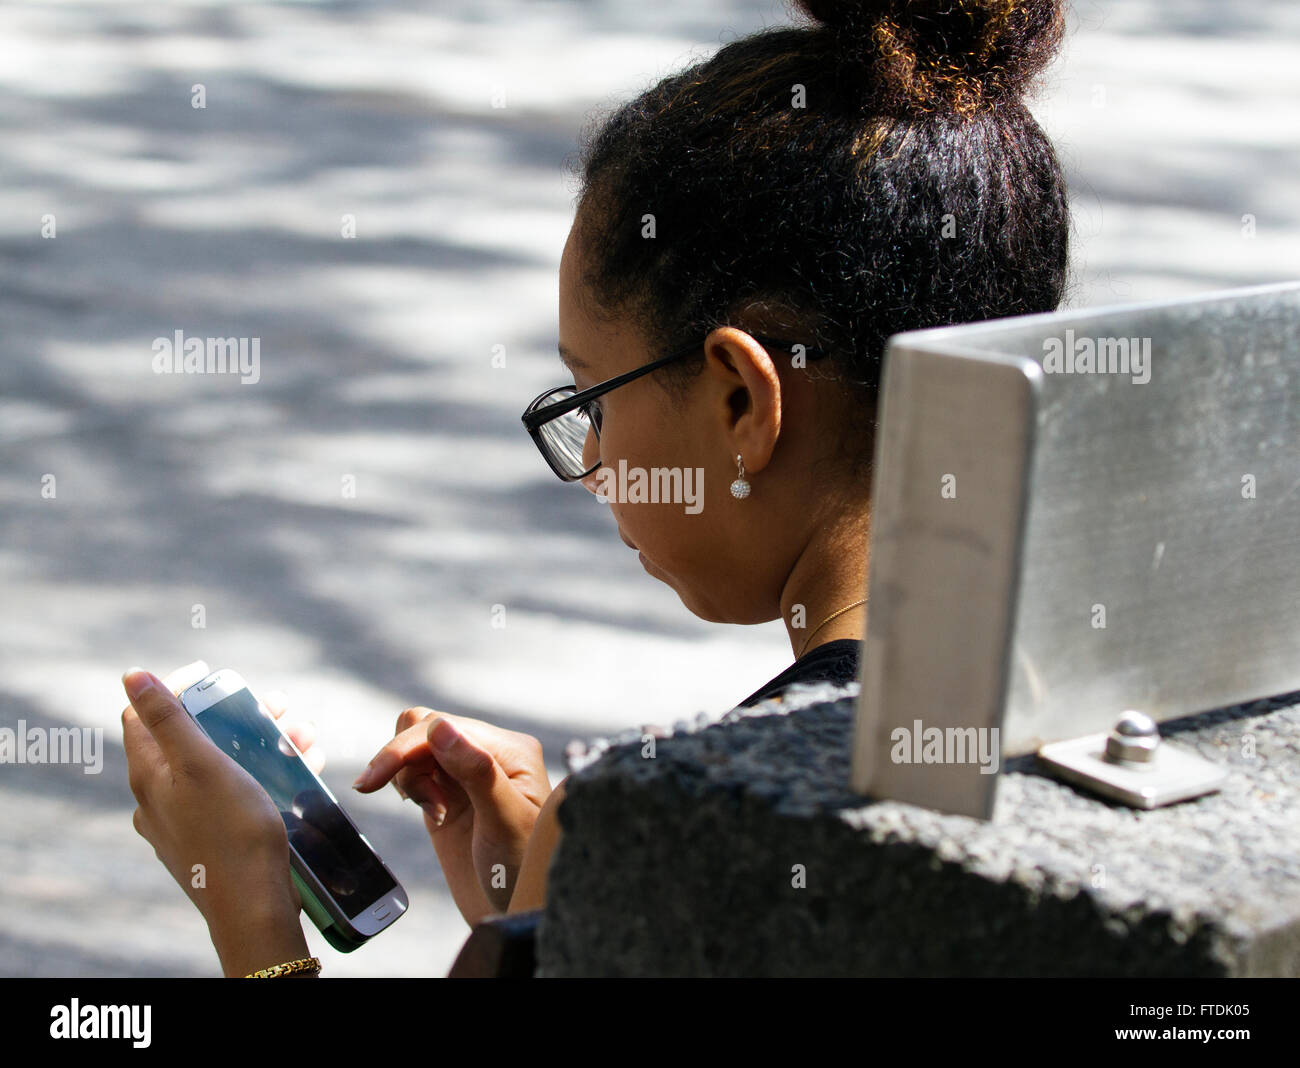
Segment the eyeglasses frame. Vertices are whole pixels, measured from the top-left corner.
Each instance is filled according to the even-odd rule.
[[[578,392],[571,397],[534,410],[533,406],[549,394],[566,389],[576,389],[576,383],[551,388],[538,395],[528,406],[521,418],[523,424],[552,470],[564,482],[574,482],[589,475],[600,466],[599,462],[590,469],[577,475],[571,475],[559,469],[548,449],[539,439],[540,429],[544,424],[579,408],[610,391],[695,352],[701,348],[701,343],[696,343]],[[757,334],[749,334],[763,345],[788,350],[801,343]],[[805,353],[811,361],[829,356],[828,351],[820,347],[803,345]]]

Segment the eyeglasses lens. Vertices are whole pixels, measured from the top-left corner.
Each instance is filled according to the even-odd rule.
[[[587,471],[582,457],[591,422],[586,411],[579,409],[564,414],[541,425],[538,429],[539,438],[550,455],[562,470],[572,477],[579,477]],[[547,405],[573,397],[575,390],[557,390],[544,400]]]

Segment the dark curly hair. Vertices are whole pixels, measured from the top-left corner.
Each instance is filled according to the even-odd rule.
[[[844,440],[856,466],[869,462],[881,358],[887,337],[903,330],[1053,310],[1062,298],[1066,274],[1069,219],[1064,177],[1051,143],[1022,102],[1022,93],[1059,47],[1064,22],[1058,0],[803,0],[798,4],[816,24],[765,30],[727,44],[710,58],[660,82],[588,131],[580,157],[577,223],[594,315],[628,317],[656,352],[685,347],[719,325],[782,331],[779,336],[827,348],[850,397]],[[676,389],[702,365],[698,357],[670,367],[661,380]],[[654,237],[643,236],[646,215],[654,216]]]

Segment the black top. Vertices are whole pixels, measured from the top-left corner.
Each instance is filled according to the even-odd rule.
[[[823,644],[811,650],[736,707],[748,707],[777,694],[793,683],[827,681],[839,684],[858,680],[859,658],[862,642],[855,639],[837,639]]]

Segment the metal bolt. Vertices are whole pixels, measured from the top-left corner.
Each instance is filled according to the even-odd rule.
[[[1107,738],[1105,749],[1105,759],[1110,762],[1149,763],[1153,758],[1160,741],[1157,725],[1152,718],[1139,711],[1127,710],[1121,716]]]

